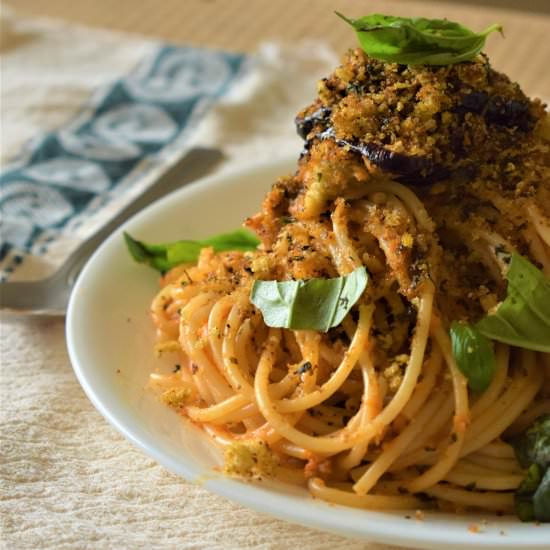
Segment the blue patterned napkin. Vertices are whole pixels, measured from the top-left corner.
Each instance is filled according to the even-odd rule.
[[[226,93],[241,74],[245,56],[189,47],[160,46],[155,48],[134,69],[96,90],[82,107],[79,114],[56,130],[32,139],[14,161],[4,166],[0,174],[0,272],[3,280],[24,271],[24,278],[38,278],[55,268],[66,254],[87,232],[81,228],[102,224],[110,206],[126,202],[122,198],[135,195],[154,181],[185,152],[190,134],[209,108]],[[56,62],[52,59],[52,71]]]

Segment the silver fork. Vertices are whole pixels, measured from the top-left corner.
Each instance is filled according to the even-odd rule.
[[[18,313],[40,315],[61,316],[65,314],[71,290],[84,264],[101,243],[121,224],[148,204],[170,192],[207,174],[223,158],[223,154],[219,149],[197,147],[192,149],[149,188],[136,198],[112,219],[73,251],[54,274],[42,280],[26,282],[5,282],[0,284],[0,309]]]

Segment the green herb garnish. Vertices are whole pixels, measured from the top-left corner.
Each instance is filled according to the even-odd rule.
[[[543,476],[539,485],[533,496],[534,519],[542,522],[550,522],[550,467],[547,467],[546,471]]]
[[[338,12],[334,12],[355,29],[362,49],[371,57],[384,61],[410,65],[447,65],[472,60],[480,53],[485,44],[486,37],[494,31],[502,32],[502,26],[495,23],[480,33],[476,33],[458,23],[446,20],[419,18],[407,18],[377,14],[373,14],[356,19],[350,19]]]
[[[517,460],[523,468],[528,468],[531,464],[536,463],[542,467],[546,467],[550,465],[550,414],[540,416],[524,433],[512,440],[512,444],[515,450]]]
[[[511,441],[515,451],[518,461],[523,468],[527,468],[527,476],[515,493],[515,506],[518,517],[523,521],[536,521],[550,522],[550,415],[542,415],[528,428],[524,434]]]
[[[473,326],[463,323],[454,322],[451,326],[450,333],[451,338],[453,355],[459,369],[467,379],[469,387],[476,393],[484,392],[490,384],[493,378],[496,368],[496,361],[493,348],[491,342]]]
[[[268,326],[288,328],[298,330],[318,330],[326,333],[331,327],[338,326],[360,297],[367,286],[368,276],[365,267],[359,267],[346,276],[329,279],[312,278],[307,280],[277,281],[255,281],[250,296],[251,302],[261,310],[264,321]]]
[[[206,247],[212,247],[216,252],[237,250],[244,251],[250,251],[255,250],[260,242],[252,233],[244,229],[239,229],[232,232],[222,234],[199,241],[185,240],[162,244],[148,244],[135,239],[125,232],[124,237],[128,250],[135,261],[146,264],[161,272],[165,272],[174,267],[183,263],[195,262],[198,258],[201,250]]]
[[[506,297],[493,314],[488,315],[476,324],[476,328],[488,338],[519,347],[542,352],[550,352],[550,281],[543,273],[527,260],[518,254],[513,253],[506,277],[508,284]]]
[[[550,282],[541,271],[520,255],[513,253],[506,276],[508,282],[506,298],[493,313],[480,320],[475,326],[456,322],[452,324],[450,332],[453,354],[458,367],[467,378],[470,388],[476,392],[482,392],[487,388],[493,378],[496,367],[493,349],[488,339],[498,341],[521,348],[550,353]]]

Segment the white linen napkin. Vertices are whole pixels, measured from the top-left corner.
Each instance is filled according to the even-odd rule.
[[[10,14],[2,19],[2,136],[3,186],[0,200],[9,237],[2,268],[11,267],[13,278],[39,278],[59,264],[67,252],[125,201],[153,181],[193,142],[222,147],[229,157],[225,167],[285,154],[299,154],[301,145],[293,130],[293,116],[314,96],[316,79],[333,68],[336,57],[321,44],[304,44],[291,49],[268,43],[252,58],[181,47],[171,47],[129,36],[86,29],[46,20],[25,20]],[[3,549],[77,549],[176,548],[180,550],[229,549],[282,549],[381,550],[388,546],[357,542],[284,522],[250,511],[170,474],[123,438],[94,409],[75,380],[66,351],[63,320],[3,317],[0,329],[2,452],[0,505]],[[189,113],[178,118],[177,110],[196,90],[191,86],[200,82],[199,98]]]

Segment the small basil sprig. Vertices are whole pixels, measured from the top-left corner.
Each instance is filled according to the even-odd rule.
[[[497,307],[495,312],[485,317],[476,324],[476,328],[487,338],[519,347],[542,352],[550,352],[550,281],[543,273],[527,260],[518,254],[513,253],[506,277],[508,283],[506,299]]]
[[[476,393],[484,392],[490,384],[493,378],[496,368],[496,361],[494,351],[491,342],[474,327],[465,323],[453,322],[450,331],[453,355],[459,369],[467,379],[469,387]]]
[[[515,493],[515,506],[518,517],[523,521],[539,521],[550,522],[550,415],[542,415],[527,429],[525,433],[511,441],[515,451],[518,461],[522,467],[527,469],[526,477]]]
[[[489,34],[496,31],[502,32],[502,27],[495,23],[480,33],[476,33],[458,23],[446,20],[419,18],[410,18],[373,14],[356,19],[350,19],[338,12],[334,12],[355,29],[362,49],[371,57],[384,61],[410,65],[448,65],[474,59],[481,51]]]
[[[255,250],[260,242],[258,238],[244,228],[198,241],[184,240],[162,244],[148,244],[135,239],[125,232],[124,237],[128,250],[135,261],[146,264],[161,272],[165,272],[174,267],[183,263],[195,262],[198,258],[201,250],[206,247],[212,247],[216,252],[237,250],[242,251],[250,251]]]
[[[367,286],[368,274],[365,267],[359,267],[346,276],[329,279],[312,278],[307,280],[277,281],[267,281],[257,280],[253,285],[250,296],[251,301],[262,313],[264,321],[268,326],[287,328],[298,330],[315,330],[326,332],[332,327],[339,325],[360,297]]]

